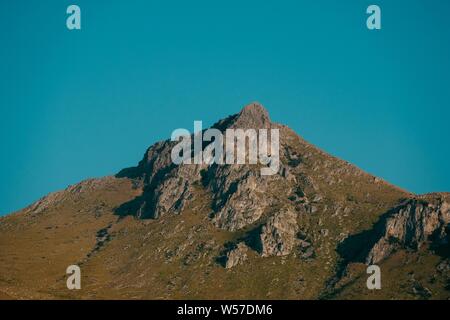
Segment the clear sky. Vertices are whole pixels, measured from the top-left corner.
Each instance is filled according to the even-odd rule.
[[[86,178],[113,174],[138,162],[149,145],[170,135],[175,128],[193,129],[193,120],[202,120],[207,125],[239,110],[250,101],[259,101],[268,109],[273,120],[289,125],[307,140],[328,152],[353,163],[365,170],[413,192],[450,191],[450,110],[450,0],[375,1],[355,0],[276,1],[218,0],[196,1],[54,0],[0,0],[0,214],[20,209],[49,192],[58,190]],[[382,9],[382,31],[369,31],[366,27],[366,7],[377,3]],[[66,27],[66,7],[75,3],[81,7],[82,31],[69,31]]]

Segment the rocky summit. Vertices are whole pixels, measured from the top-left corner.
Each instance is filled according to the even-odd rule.
[[[279,129],[279,171],[273,175],[261,175],[260,164],[174,164],[171,159],[171,152],[175,142],[169,140],[158,142],[149,147],[137,166],[124,169],[113,176],[83,181],[64,190],[50,194],[24,209],[0,218],[0,298],[77,299],[87,298],[162,299],[220,298],[235,299],[450,299],[449,239],[450,235],[450,193],[416,195],[392,185],[318,149],[284,125],[272,122],[266,109],[258,103],[252,103],[237,113],[217,122],[212,127],[224,132],[228,129]],[[366,267],[376,263],[381,269],[382,289],[368,290]],[[68,290],[66,270],[69,265],[78,265],[81,271],[82,290]]]

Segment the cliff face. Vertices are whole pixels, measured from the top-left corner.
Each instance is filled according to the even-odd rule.
[[[367,293],[358,287],[358,279],[364,278],[366,270],[358,269],[361,264],[380,264],[385,278],[392,277],[392,285],[374,297],[395,298],[416,298],[417,279],[410,283],[410,267],[414,267],[416,277],[432,273],[434,281],[427,285],[433,298],[450,298],[446,285],[449,278],[448,255],[449,194],[413,195],[363,171],[345,161],[330,156],[304,140],[286,126],[272,122],[267,112],[260,104],[252,103],[238,113],[217,122],[213,127],[223,133],[228,129],[279,129],[279,169],[272,175],[261,175],[262,164],[173,164],[170,154],[176,143],[169,140],[158,142],[150,146],[137,166],[123,170],[114,177],[87,180],[56,193],[51,194],[19,212],[0,219],[0,296],[51,298],[59,297],[96,298],[286,298],[293,299],[327,297],[364,297]],[[79,264],[85,275],[82,292],[67,292],[64,280],[65,268],[71,264]],[[207,150],[209,143],[203,143],[201,150]],[[36,284],[34,278],[44,279]],[[37,267],[29,270],[30,263]]]
[[[207,190],[211,197],[212,201],[210,216],[213,224],[219,228],[231,231],[238,230],[250,225],[258,220],[269,206],[280,203],[280,200],[266,197],[272,184],[287,192],[292,189],[292,182],[284,177],[291,168],[284,165],[283,170],[272,176],[262,176],[260,172],[260,165],[236,165],[232,164],[216,165],[198,164],[176,165],[172,163],[170,155],[175,143],[168,140],[154,145],[149,149],[137,168],[127,170],[134,173],[134,177],[143,180],[143,193],[141,197],[129,205],[125,204],[120,212],[124,214],[134,215],[140,218],[157,218],[166,214],[180,214],[185,207],[187,202],[193,199],[196,186],[201,185]],[[240,113],[218,122],[214,127],[220,129],[223,134],[229,129],[269,129],[277,126],[271,122],[267,112],[261,105],[255,103],[245,107]],[[206,149],[207,144],[203,144],[202,152]],[[194,156],[194,149],[190,150]],[[126,175],[127,171],[121,174]]]
[[[377,263],[385,259],[394,251],[402,248],[414,250],[417,250],[429,241],[433,241],[438,244],[446,244],[448,240],[447,228],[450,222],[450,206],[444,197],[434,197],[430,196],[431,200],[426,198],[408,200],[393,210],[384,223],[380,226],[380,230],[374,230],[381,235],[370,250],[366,258],[366,263],[371,264]]]
[[[236,230],[254,222],[261,216],[267,202],[263,196],[268,185],[268,179],[261,177],[256,166],[214,165],[210,166],[205,164],[179,165],[174,165],[171,159],[171,151],[176,143],[167,140],[156,144],[149,148],[139,166],[133,170],[127,169],[133,173],[133,177],[143,179],[143,195],[138,203],[134,203],[134,206],[125,206],[124,213],[133,215],[143,218],[157,218],[167,213],[178,214],[184,210],[187,201],[193,198],[193,191],[196,185],[203,184],[213,196],[214,223],[220,228],[231,230]],[[258,104],[251,104],[243,109],[240,113],[219,122],[215,125],[224,135],[226,130],[234,128],[253,129],[270,128],[271,124],[267,111]],[[205,143],[201,151],[205,150],[207,145]],[[191,149],[193,156],[195,151]],[[126,175],[127,171],[121,174]]]

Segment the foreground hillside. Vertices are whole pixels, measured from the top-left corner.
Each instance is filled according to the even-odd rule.
[[[440,193],[417,196],[400,189],[320,150],[302,139],[286,126],[272,123],[264,108],[257,104],[250,104],[239,113],[218,122],[214,127],[222,131],[228,128],[276,128],[280,130],[281,166],[278,175],[260,176],[258,165],[173,165],[170,160],[170,151],[173,145],[170,141],[159,142],[149,148],[138,166],[123,170],[115,176],[88,180],[46,197],[19,212],[0,218],[0,299],[110,298],[151,299],[209,298],[224,299],[450,299],[450,274],[449,251],[450,193]],[[366,286],[366,264],[378,264],[382,272],[382,290],[368,290]],[[73,264],[79,265],[82,273],[82,289],[71,291],[66,288],[66,267]]]

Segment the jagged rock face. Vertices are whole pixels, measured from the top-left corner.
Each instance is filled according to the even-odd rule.
[[[268,112],[263,106],[258,103],[252,103],[243,108],[239,114],[236,117],[233,122],[230,126],[230,128],[240,128],[245,129],[249,128],[254,129],[267,129],[271,128],[271,123]]]
[[[309,154],[301,155],[292,150],[291,145],[294,134],[288,134],[290,129],[271,123],[268,113],[261,105],[255,103],[247,106],[239,113],[218,122],[213,127],[225,132],[227,128],[258,129],[278,128],[282,131],[280,156],[283,160],[278,175],[262,176],[258,165],[174,165],[171,159],[171,150],[176,143],[169,141],[158,142],[148,149],[144,158],[134,172],[143,181],[143,193],[133,214],[140,218],[158,218],[166,214],[180,214],[194,198],[196,193],[195,186],[201,186],[211,195],[211,221],[216,227],[230,231],[240,230],[257,222],[267,213],[266,222],[262,227],[259,237],[259,250],[262,256],[283,256],[289,254],[297,243],[296,234],[298,230],[297,217],[298,212],[309,214],[317,212],[317,204],[324,200],[311,178],[298,170]],[[439,229],[443,229],[449,218],[449,207],[447,203],[434,204],[421,200],[411,200],[386,220],[382,230],[377,231],[379,236],[365,257],[367,262],[374,263],[384,259],[399,246],[417,248]],[[281,189],[293,206],[274,213],[270,209],[274,206],[285,205],[287,201],[278,196]],[[314,249],[310,246],[302,251],[301,256],[307,259],[314,255]],[[329,230],[323,229],[319,231],[323,237],[328,236]],[[302,190],[308,190],[308,195],[314,196],[310,202]],[[270,193],[275,185],[278,191],[277,195]],[[239,247],[235,254],[242,253],[243,248]]]
[[[143,180],[143,194],[137,207],[133,208],[134,212],[128,212],[140,218],[157,218],[168,213],[178,214],[182,212],[186,204],[192,197],[192,185],[201,180],[200,172],[206,166],[202,165],[185,165],[177,166],[172,163],[171,154],[171,150],[176,143],[168,140],[162,142],[158,142],[148,149],[143,159],[136,169],[136,175]]]
[[[153,218],[156,218],[167,213],[171,213],[180,214],[185,207],[187,201],[191,200],[193,196],[192,191],[192,184],[195,182],[200,180],[200,173],[201,167],[192,165],[193,166],[180,166],[168,173],[162,181],[157,186],[153,193],[154,213]]]
[[[208,188],[211,192],[213,196],[213,202],[212,206],[215,213],[213,218],[213,222],[217,227],[231,231],[240,229],[258,220],[261,216],[268,203],[268,201],[264,194],[267,190],[268,182],[271,178],[266,176],[261,176],[258,170],[254,170],[248,166],[216,166],[211,168]]]
[[[260,239],[261,254],[263,257],[272,256],[283,256],[289,254],[292,250],[296,241],[296,234],[298,230],[298,227],[296,219],[296,214],[290,210],[285,210],[277,213],[269,218],[266,224],[261,228]]]
[[[143,193],[140,202],[133,214],[140,218],[157,218],[168,213],[179,214],[193,197],[195,184],[201,183],[211,194],[213,215],[211,215],[213,222],[217,227],[231,231],[240,229],[258,220],[270,203],[266,196],[269,186],[269,182],[277,179],[272,176],[261,176],[260,171],[257,165],[174,165],[171,160],[171,150],[175,143],[170,141],[162,141],[150,147],[134,173],[144,181]],[[229,128],[238,128],[267,129],[272,126],[267,112],[261,105],[254,103],[245,107],[240,113],[219,122],[212,127],[218,128],[223,132]],[[290,182],[293,176],[289,174],[288,166],[282,166],[283,179]],[[290,179],[285,178],[289,175]]]
[[[450,205],[446,202],[439,202],[435,203],[422,200],[412,199],[397,208],[386,220],[381,229],[381,236],[369,252],[366,261],[368,264],[377,263],[388,257],[392,252],[398,248],[410,248],[416,250],[429,240],[432,235],[436,235],[439,240],[445,237],[445,229],[450,221]]]
[[[243,263],[247,260],[247,256],[248,248],[244,243],[241,242],[237,244],[236,248],[235,248],[231,250],[227,253],[226,258],[225,268],[227,268],[228,269]]]

